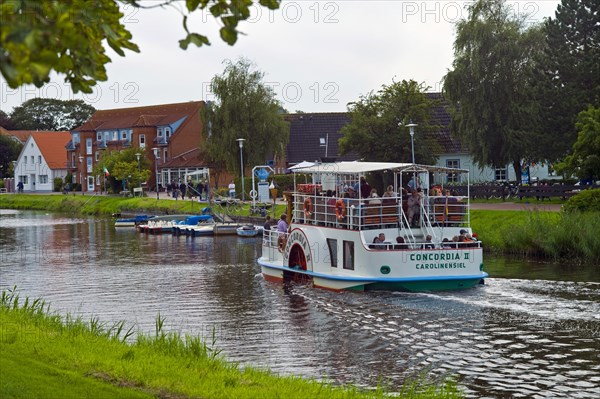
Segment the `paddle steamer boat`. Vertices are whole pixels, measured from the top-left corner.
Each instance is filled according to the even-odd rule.
[[[334,290],[390,290],[417,291],[465,289],[480,284],[487,275],[483,270],[482,243],[475,238],[470,227],[469,196],[454,196],[442,183],[450,180],[469,185],[468,170],[399,163],[340,162],[309,165],[294,170],[294,191],[284,193],[288,204],[289,232],[264,231],[261,256],[258,260],[264,278],[269,281],[298,280],[310,283],[316,287]],[[373,174],[379,174],[392,185],[395,195],[377,198],[365,198],[360,189],[361,180]],[[420,202],[409,201],[406,182],[411,178],[416,182],[422,182],[422,190],[418,191]],[[313,184],[298,184],[299,173],[311,176]],[[376,242],[381,233],[386,237],[382,242]],[[352,198],[353,186],[357,196]],[[409,213],[409,202],[413,205]],[[410,222],[409,216],[415,216]]]

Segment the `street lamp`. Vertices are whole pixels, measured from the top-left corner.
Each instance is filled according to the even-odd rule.
[[[157,147],[153,148],[152,148],[155,158],[155,170],[156,186],[156,190],[157,200],[159,200],[159,195],[158,176],[158,164],[159,148],[155,148]]]
[[[15,193],[17,192],[16,188],[17,182],[17,174],[16,169],[17,161],[15,160],[16,161],[12,161],[13,167],[13,182],[12,187],[13,193]]]
[[[243,147],[245,139],[241,138],[240,138],[235,141],[238,141],[240,150],[240,159],[241,173],[242,193],[242,201],[246,200],[245,199],[244,184],[244,177],[243,156]]]
[[[137,159],[138,165],[138,178],[140,178],[140,161],[141,153],[136,153],[135,155]],[[139,182],[139,187],[141,187],[141,178]]]
[[[413,166],[413,177],[414,185],[413,189],[416,190],[418,185],[416,176],[416,172],[414,164],[415,164],[414,143],[414,135],[415,133],[414,128],[419,125],[412,123],[412,119],[407,126],[408,128],[409,126],[409,131],[411,139],[412,162]]]
[[[79,166],[80,177],[80,181],[81,191],[83,195],[83,168],[82,164],[83,160],[83,156],[81,155],[79,156],[79,160],[80,168]]]

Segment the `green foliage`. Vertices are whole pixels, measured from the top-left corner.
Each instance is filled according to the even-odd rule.
[[[16,141],[9,137],[4,135],[0,135],[0,178],[9,177],[14,177],[14,166],[11,161],[16,161],[20,153],[23,146],[21,143]]]
[[[14,108],[11,116],[11,120],[16,130],[46,130],[57,131],[70,130],[81,125],[88,120],[95,111],[95,108],[87,104],[82,100],[64,100],[45,98],[35,98],[25,102]]]
[[[151,165],[147,155],[147,148],[132,147],[120,151],[104,152],[100,160],[93,169],[93,174],[99,176],[105,176],[104,168],[108,169],[109,175],[106,179],[108,187],[112,187],[113,192],[119,192],[122,188],[122,181],[127,179],[128,187],[137,187],[143,182],[147,182],[151,175]],[[136,154],[140,154],[140,161],[138,162]]]
[[[209,104],[203,109],[204,133],[206,141],[204,157],[218,169],[226,168],[236,174],[240,172],[240,150],[237,139],[245,139],[243,146],[243,159],[246,170],[250,170],[252,165],[264,164],[266,160],[274,158],[274,154],[283,155],[289,134],[289,126],[283,119],[278,102],[272,89],[263,82],[264,73],[256,70],[250,61],[240,58],[237,62],[225,61],[226,66],[222,75],[215,76],[211,82],[211,90],[215,97],[215,102]]]
[[[63,179],[59,177],[57,177],[53,179],[53,191],[55,192],[59,192],[63,190],[64,184]]]
[[[577,140],[574,144],[572,153],[565,158],[563,162],[559,163],[556,167],[558,172],[564,175],[569,176],[575,175],[583,179],[600,180],[600,107],[596,108],[590,106],[586,111],[582,111],[578,116],[576,126],[578,133],[579,131]]]
[[[97,0],[92,7],[86,0],[73,0],[69,2],[60,2],[49,0],[24,0],[22,1],[3,1],[0,5],[0,13],[2,17],[2,30],[0,34],[0,69],[9,86],[14,88],[31,83],[39,87],[50,80],[49,74],[53,71],[66,75],[65,79],[76,93],[80,91],[90,94],[97,81],[107,80],[105,65],[111,60],[105,53],[104,41],[118,54],[123,56],[126,49],[138,52],[138,47],[130,41],[131,35],[121,22],[122,14],[116,0]]]
[[[340,152],[344,154],[355,150],[364,161],[412,162],[412,151],[409,130],[406,126],[410,121],[419,124],[414,137],[415,157],[416,163],[428,164],[435,163],[434,153],[439,153],[440,148],[433,133],[441,127],[430,125],[431,109],[437,103],[427,98],[424,93],[428,88],[412,80],[408,81],[404,80],[400,82],[394,82],[390,85],[385,85],[376,93],[372,92],[365,96],[361,96],[358,102],[348,104],[351,122],[342,128],[343,137],[339,140]]]
[[[575,123],[577,115],[591,105],[600,105],[600,46],[600,13],[597,0],[562,0],[555,14],[555,18],[550,18],[544,22],[544,31],[547,43],[544,52],[536,61],[539,65],[536,77],[536,96],[540,104],[540,122],[539,129],[542,133],[539,138],[538,148],[543,149],[550,160],[561,159],[571,148],[577,137]]]
[[[533,161],[537,153],[537,128],[539,124],[539,107],[532,94],[536,66],[532,57],[544,50],[544,38],[540,26],[528,26],[525,17],[516,15],[502,0],[479,0],[470,6],[468,17],[458,22],[456,39],[454,45],[455,57],[452,70],[444,77],[444,91],[452,106],[453,121],[452,129],[468,147],[476,163],[500,168],[511,162],[520,181],[521,161],[525,159]]]
[[[7,113],[0,109],[0,127],[2,127],[8,130],[14,130],[13,126],[12,121]]]
[[[565,212],[572,212],[576,211],[583,212],[600,212],[600,189],[587,189],[582,191],[576,195],[570,198],[567,202],[563,207]]]
[[[51,0],[7,0],[0,3],[0,14],[2,18],[2,29],[0,33],[0,71],[10,87],[14,88],[31,83],[39,87],[48,82],[52,72],[63,74],[75,93],[79,92],[90,93],[97,82],[108,80],[105,65],[112,60],[106,55],[105,44],[121,56],[125,56],[124,49],[139,52],[138,46],[132,42],[132,35],[125,25],[126,21],[119,6],[141,9],[169,6],[173,0],[145,3],[138,0],[96,0],[92,6],[88,0],[73,0],[66,2]],[[185,50],[191,43],[199,46],[211,44],[207,37],[189,30],[187,20],[190,15],[207,11],[221,22],[220,37],[232,46],[237,40],[239,22],[249,19],[252,0],[186,0],[184,8],[176,7],[183,15],[183,27],[187,35],[179,44]],[[278,9],[280,0],[260,0],[259,4],[270,9]]]
[[[472,211],[472,227],[482,241],[486,250],[503,253],[522,254],[531,256],[551,258],[557,260],[567,258],[572,262],[577,261],[600,265],[600,212],[536,212],[514,211]]]

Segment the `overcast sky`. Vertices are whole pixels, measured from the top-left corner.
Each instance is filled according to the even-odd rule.
[[[453,58],[454,22],[467,15],[466,6],[471,2],[457,1],[366,1],[284,1],[277,11],[254,7],[251,19],[238,26],[243,33],[234,46],[229,46],[220,40],[218,33],[219,25],[210,15],[197,13],[188,23],[189,29],[208,35],[212,46],[198,48],[192,45],[186,51],[179,49],[178,40],[185,38],[181,16],[175,8],[144,10],[124,8],[126,26],[133,33],[133,41],[139,45],[141,53],[126,52],[126,57],[120,57],[109,49],[108,54],[114,61],[107,66],[109,80],[100,84],[92,95],[73,95],[61,76],[55,76],[50,83],[40,89],[30,86],[11,90],[0,77],[0,107],[7,113],[26,100],[36,97],[48,97],[64,99],[81,98],[98,109],[108,109],[211,99],[209,84],[212,77],[223,72],[223,60],[244,57],[255,63],[258,69],[265,73],[265,81],[273,87],[277,97],[289,111],[320,112],[342,112],[347,110],[347,103],[394,80],[412,79],[430,86],[432,91],[440,91],[442,78],[451,67]],[[539,23],[546,17],[553,16],[559,0],[509,1],[516,11],[530,13],[530,23]]]

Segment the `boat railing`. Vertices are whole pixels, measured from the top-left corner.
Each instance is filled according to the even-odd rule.
[[[459,227],[464,226],[467,220],[467,216],[469,211],[468,207],[468,197],[458,196],[431,196],[427,198],[430,218],[433,225],[440,225],[450,227]]]
[[[388,227],[398,227],[409,230],[411,226],[407,217],[408,213],[408,197],[387,197],[362,199],[329,197],[305,193],[295,193],[293,219],[294,223],[361,230]],[[468,204],[464,197],[425,197],[421,203],[418,218],[418,227],[437,225],[456,227],[464,226],[467,220]],[[427,229],[428,234],[433,234],[433,229]]]
[[[288,233],[281,232],[274,229],[269,230],[263,230],[263,246],[275,249],[282,251],[285,246],[288,237]]]

